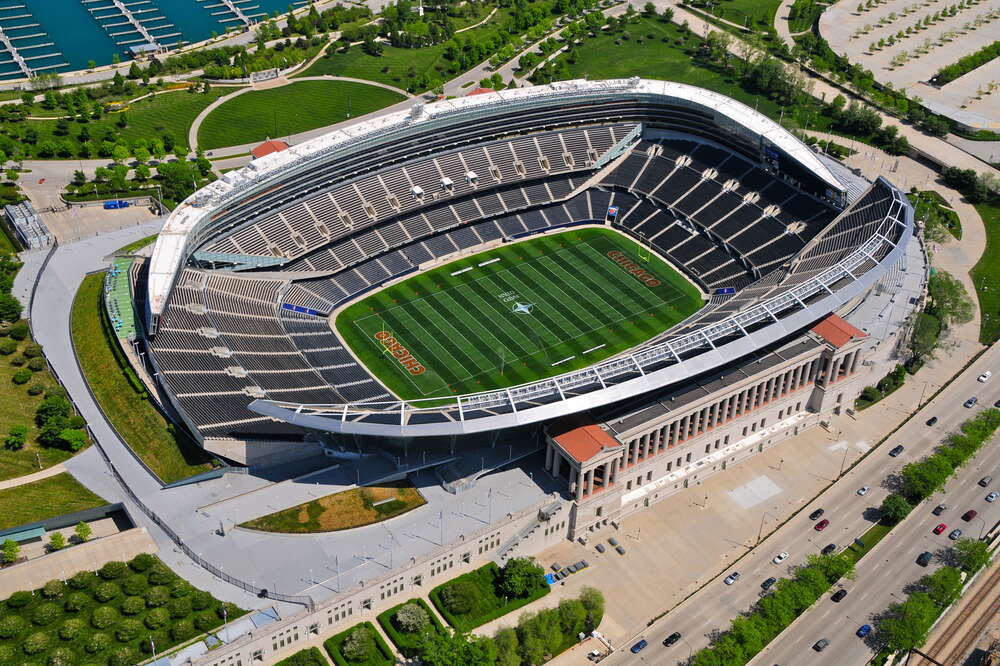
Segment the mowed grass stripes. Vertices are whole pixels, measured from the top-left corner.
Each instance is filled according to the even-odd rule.
[[[697,311],[705,304],[698,290],[683,276],[621,234],[606,228],[585,228],[522,241],[458,260],[377,292],[343,310],[336,319],[336,330],[355,353],[388,388],[404,399],[435,398],[501,388],[528,382],[587,366],[639,344]],[[640,280],[610,257],[616,250],[641,266],[653,279]]]

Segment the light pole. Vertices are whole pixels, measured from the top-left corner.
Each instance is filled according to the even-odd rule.
[[[224,618],[224,629],[226,636],[225,642],[228,644],[229,643],[228,628],[228,610],[224,602],[221,606]]]
[[[973,519],[981,522],[982,525],[981,530],[979,535],[979,539],[982,539],[983,535],[984,534],[986,525],[985,524],[985,520],[981,517],[977,517]]]
[[[838,478],[842,477],[844,472],[844,468],[846,464],[846,460],[849,450],[845,443],[845,449],[839,474],[838,473]]]
[[[156,652],[155,643],[151,635],[150,634],[149,639],[154,664],[157,659]]]

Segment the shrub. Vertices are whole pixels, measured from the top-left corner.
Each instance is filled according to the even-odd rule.
[[[133,640],[138,637],[143,628],[142,623],[135,619],[128,618],[121,621],[118,625],[115,631],[115,636],[119,642],[128,642]]]
[[[38,358],[42,357],[42,345],[35,343],[30,343],[26,345],[22,353],[28,358]]]
[[[144,622],[147,628],[152,629],[159,629],[167,625],[170,620],[170,613],[164,608],[161,607],[152,609],[145,617]]]
[[[64,647],[57,647],[49,653],[46,663],[47,666],[71,666],[76,663],[76,655],[70,648]]]
[[[375,641],[370,631],[364,627],[358,627],[347,636],[340,649],[341,654],[349,661],[360,662],[366,661],[376,649]]]
[[[114,580],[122,577],[127,573],[128,567],[124,562],[114,561],[106,563],[98,572],[98,575],[103,579],[107,581]]]
[[[21,632],[25,628],[26,624],[22,618],[16,615],[10,615],[0,620],[0,638],[7,639],[12,638]]]
[[[93,594],[95,599],[101,603],[105,603],[117,597],[120,592],[118,585],[109,581],[105,581],[98,584],[94,589]]]
[[[465,580],[460,580],[443,588],[440,593],[441,601],[449,612],[455,615],[467,614],[472,608],[473,603],[477,593],[472,583]]]
[[[7,356],[11,355],[16,351],[18,347],[18,343],[14,340],[8,338],[3,340],[0,344],[0,354]]]
[[[139,596],[128,596],[121,602],[121,611],[123,614],[131,616],[141,614],[146,607],[144,599]]]
[[[72,589],[77,590],[86,590],[92,588],[96,581],[96,577],[92,572],[82,571],[74,575],[66,581],[68,586]]]
[[[165,605],[170,598],[167,588],[162,586],[158,586],[149,589],[145,595],[146,605],[150,608],[155,608]]]
[[[3,443],[5,448],[9,450],[21,450],[25,445],[27,441],[28,430],[26,426],[22,425],[15,425],[11,427],[9,432]]]
[[[9,336],[13,339],[19,341],[25,340],[29,336],[30,332],[28,323],[24,320],[20,320],[14,324],[9,328]]]
[[[13,593],[6,602],[9,608],[14,609],[22,608],[28,605],[33,599],[33,595],[28,591],[21,590]]]
[[[176,579],[175,575],[164,566],[157,564],[157,566],[150,568],[147,577],[149,581],[152,585],[167,585]]]
[[[105,629],[113,625],[119,618],[118,612],[113,608],[109,606],[101,606],[94,610],[91,616],[91,625],[97,629]]]
[[[169,637],[164,631],[153,631],[140,641],[139,646],[141,651],[145,654],[149,655],[153,653],[154,646],[162,646],[167,644],[171,641]]]
[[[224,619],[224,617],[234,618],[239,609],[234,605],[228,602],[223,602],[214,610],[219,619]]]
[[[22,649],[25,654],[30,655],[36,654],[47,649],[49,642],[49,636],[43,632],[35,632],[27,637],[22,644]]]
[[[64,603],[63,607],[66,612],[75,613],[85,609],[90,602],[90,597],[84,593],[79,591],[75,591],[68,594]]]
[[[147,553],[142,553],[133,558],[128,564],[129,568],[138,573],[142,573],[148,570],[157,563],[157,558],[154,556]]]
[[[121,586],[122,591],[127,595],[140,595],[146,592],[149,586],[145,576],[138,574],[133,574],[128,576],[122,581]]]
[[[183,620],[176,623],[171,627],[170,632],[171,637],[176,641],[181,642],[188,640],[197,634],[197,633],[193,624],[190,620]]]
[[[88,653],[93,654],[105,651],[113,645],[113,640],[109,634],[101,632],[97,632],[90,636],[84,645],[84,648]]]
[[[186,598],[178,598],[176,599],[172,599],[165,605],[171,617],[175,619],[181,619],[186,617],[191,613],[192,609],[190,600]]]
[[[46,369],[46,363],[44,359],[39,357],[40,358],[30,358],[27,363],[27,367],[29,370],[37,372]]]
[[[13,666],[19,663],[20,657],[12,646],[6,645],[0,645],[0,665],[7,666]]]
[[[12,381],[14,384],[21,385],[26,384],[32,378],[33,374],[32,370],[28,368],[22,368],[12,375]]]
[[[210,593],[202,590],[194,590],[190,596],[193,609],[197,611],[204,610],[210,607],[214,601],[214,600]]]
[[[170,585],[170,593],[172,597],[177,598],[189,597],[193,589],[191,585],[187,582],[182,580],[178,580]]]
[[[219,620],[213,612],[205,612],[199,614],[195,619],[195,625],[198,630],[204,632],[208,631],[218,625]]]
[[[18,355],[11,358],[10,362],[11,366],[16,367],[20,367],[24,366],[27,360],[23,355]]]
[[[67,544],[65,536],[60,532],[53,532],[51,534],[48,546],[50,551],[59,551],[66,547]]]
[[[77,618],[72,618],[63,622],[58,631],[59,637],[64,640],[71,640],[79,636],[85,625],[83,621]]]
[[[396,613],[393,619],[395,624],[401,631],[415,633],[429,625],[430,621],[428,614],[422,607],[415,603],[408,603],[400,608]]]
[[[62,580],[55,579],[47,582],[42,589],[42,595],[48,599],[55,599],[61,597],[65,591],[65,586]]]
[[[137,660],[135,652],[132,648],[123,646],[118,648],[112,653],[108,659],[108,666],[132,666]]]
[[[47,626],[51,624],[62,615],[62,610],[57,604],[50,602],[46,602],[36,606],[33,610],[31,619],[33,623],[39,626]]]

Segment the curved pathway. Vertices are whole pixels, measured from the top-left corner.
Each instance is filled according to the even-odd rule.
[[[0,490],[4,490],[47,478],[61,473],[67,471],[64,463],[60,463],[34,473],[0,481]]]
[[[796,0],[782,0],[775,13],[774,26],[776,32],[778,36],[786,45],[791,50],[795,45],[789,25],[789,16],[791,7]]]
[[[197,135],[201,125],[205,119],[210,113],[223,104],[243,94],[254,91],[254,87],[246,87],[217,99],[199,113],[194,120],[188,131],[188,141],[192,151],[196,151],[198,146]],[[302,81],[338,81],[351,82],[383,88],[409,98],[415,97],[404,90],[388,84],[356,78],[330,75],[301,77],[288,80],[283,84],[270,87],[270,89],[279,88]]]

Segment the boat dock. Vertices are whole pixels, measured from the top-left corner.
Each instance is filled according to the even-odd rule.
[[[249,13],[260,9],[259,5],[245,6],[253,0],[217,0],[212,4],[203,5],[205,9],[216,9],[220,11],[212,11],[211,15],[221,23],[238,22],[248,27],[257,23],[262,19],[267,19],[267,13],[259,11],[255,13]],[[197,0],[202,3],[207,0]]]
[[[55,44],[44,31],[39,30],[40,25],[24,4],[0,4],[0,79],[21,78],[30,78],[41,72],[68,66],[67,62],[62,61],[63,54],[55,49]]]
[[[114,42],[123,48],[130,48],[135,45],[143,45],[155,50],[164,49],[181,38],[181,34],[161,13],[151,0],[135,0],[127,3],[122,0],[81,0],[97,23],[105,30]]]

